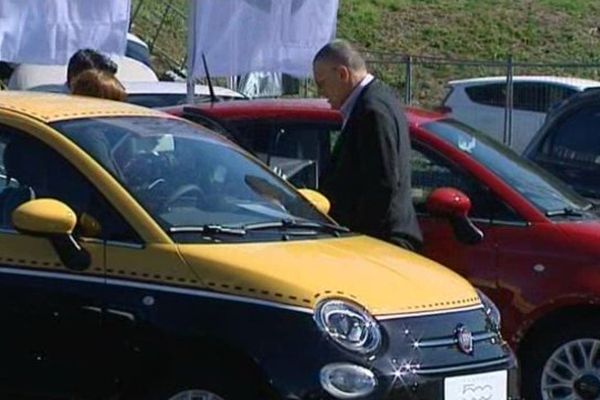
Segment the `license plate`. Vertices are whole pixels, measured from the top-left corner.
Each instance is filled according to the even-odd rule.
[[[497,371],[495,372],[469,375],[447,378],[444,381],[444,400],[507,400],[507,371]]]

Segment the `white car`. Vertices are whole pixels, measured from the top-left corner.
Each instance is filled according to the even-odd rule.
[[[127,93],[127,102],[138,105],[153,108],[167,107],[187,103],[187,84],[183,81],[121,81]],[[247,99],[245,95],[230,89],[218,86],[213,86],[214,91],[217,101],[239,99]],[[65,84],[46,84],[29,88],[29,90],[45,92],[59,93],[63,93],[67,91]],[[209,86],[197,84],[195,87],[195,92],[194,103],[209,102],[210,100]]]
[[[67,65],[49,65],[27,64],[19,64],[14,69],[8,81],[8,89],[13,90],[31,90],[35,88],[40,91],[61,92],[66,92]],[[118,70],[116,76],[120,81],[142,81],[146,82],[151,81],[158,82],[158,78],[154,71],[148,66],[137,60],[127,57],[110,57],[118,66]],[[47,86],[48,90],[40,89]]]
[[[512,137],[511,146],[515,151],[521,153],[541,126],[545,118],[547,111],[575,93],[600,86],[599,81],[581,79],[568,77],[546,76],[513,76],[513,87]],[[467,124],[491,136],[502,143],[504,138],[507,76],[500,76],[448,81],[448,92],[442,104],[441,110],[448,113],[454,118]]]
[[[122,82],[125,87],[127,94],[127,102],[152,108],[165,107],[187,103],[187,85],[185,81],[160,81],[158,82]],[[223,100],[244,99],[248,97],[238,92],[225,87],[213,86],[214,92],[218,100]],[[210,101],[209,86],[197,84],[195,87],[195,92],[194,103],[206,102]]]

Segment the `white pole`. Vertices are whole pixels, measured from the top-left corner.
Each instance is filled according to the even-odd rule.
[[[187,41],[187,72],[186,76],[187,86],[187,103],[191,105],[194,101],[195,91],[195,83],[193,71],[193,68],[195,64],[195,34],[196,14],[197,0],[188,0],[188,18]]]

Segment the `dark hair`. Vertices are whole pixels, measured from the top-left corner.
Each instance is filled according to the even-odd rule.
[[[70,88],[73,79],[79,74],[90,69],[97,69],[112,74],[117,74],[118,65],[108,57],[92,49],[82,49],[75,52],[69,61],[67,71],[67,84]]]
[[[322,62],[330,62],[348,67],[352,71],[366,70],[366,64],[361,54],[354,48],[350,42],[342,39],[337,39],[322,47],[317,53],[314,58],[313,63]]]
[[[90,69],[77,74],[71,84],[71,94],[101,98],[118,101],[125,101],[127,96],[126,92],[123,86],[113,73],[97,69]]]

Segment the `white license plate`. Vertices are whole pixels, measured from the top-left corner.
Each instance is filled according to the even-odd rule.
[[[469,375],[447,378],[444,381],[444,400],[507,400],[507,371],[497,371],[495,372]]]

